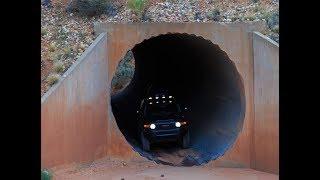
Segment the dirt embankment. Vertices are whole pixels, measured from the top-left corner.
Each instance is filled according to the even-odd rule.
[[[42,0],[41,35],[41,96],[54,84],[59,81],[59,77],[77,60],[84,51],[93,41],[96,36],[93,33],[93,22],[117,22],[121,23],[144,22],[210,22],[214,21],[228,23],[244,21],[245,22],[261,21],[265,23],[267,28],[264,28],[262,33],[267,35],[276,41],[279,41],[279,7],[278,0],[216,0],[184,1],[162,0],[150,0],[143,8],[142,16],[137,16],[136,10],[129,7],[126,0],[113,0],[104,7],[105,12],[99,15],[89,17],[79,13],[67,11],[70,0]],[[84,5],[81,9],[86,12],[88,7]],[[124,84],[128,81],[119,82],[123,80],[121,78],[117,84]],[[51,1],[51,5],[44,5]]]

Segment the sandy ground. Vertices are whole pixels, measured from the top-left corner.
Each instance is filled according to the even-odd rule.
[[[105,158],[91,163],[81,164],[72,164],[70,165],[57,167],[50,169],[53,175],[54,180],[120,180],[167,180],[171,179],[178,180],[192,180],[196,179],[201,180],[211,179],[224,180],[275,180],[279,179],[278,175],[266,173],[244,168],[223,168],[213,167],[210,163],[204,166],[182,167],[176,167],[157,164],[150,161],[146,161],[145,159],[139,159],[126,162],[114,159],[107,159]]]

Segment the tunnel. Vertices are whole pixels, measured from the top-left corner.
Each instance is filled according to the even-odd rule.
[[[228,55],[217,45],[201,37],[192,34],[168,33],[146,39],[132,48],[135,64],[135,68],[133,76],[129,84],[121,91],[111,96],[111,101],[112,111],[118,126],[121,132],[133,149],[142,156],[158,163],[176,166],[186,166],[201,165],[217,159],[225,154],[228,149],[232,148],[242,128],[245,115],[245,95],[243,81],[233,61],[229,59]],[[186,107],[184,113],[185,118],[189,120],[190,144],[189,148],[182,148],[175,143],[166,143],[156,144],[148,151],[143,150],[139,136],[139,127],[137,112],[139,106],[143,98],[145,98],[147,90],[150,85],[164,87],[175,96],[176,100],[182,107]]]

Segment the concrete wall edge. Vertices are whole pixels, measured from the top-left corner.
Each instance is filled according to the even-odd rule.
[[[265,35],[262,34],[262,33],[255,31],[253,31],[253,38],[257,38],[265,40],[267,42],[271,45],[275,47],[279,48],[279,43],[278,43]]]

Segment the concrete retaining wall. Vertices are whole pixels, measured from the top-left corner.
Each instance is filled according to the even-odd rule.
[[[189,23],[183,24],[161,23],[159,24],[96,24],[95,29],[97,33],[106,32],[106,35],[100,35],[93,45],[87,50],[76,65],[72,68],[63,81],[51,89],[42,99],[42,166],[47,167],[74,162],[88,161],[105,156],[114,156],[129,159],[137,155],[125,139],[118,128],[111,110],[110,97],[111,80],[116,70],[117,65],[126,52],[136,44],[148,38],[162,34],[179,32],[198,35],[210,40],[227,53],[230,59],[234,61],[244,81],[246,100],[246,115],[242,131],[233,147],[222,157],[215,161],[216,166],[224,166],[249,167],[278,174],[278,130],[277,101],[271,101],[269,97],[277,99],[275,93],[279,91],[276,86],[268,86],[278,84],[277,75],[271,75],[278,70],[277,58],[278,52],[262,37],[252,33],[253,26],[241,23],[228,25],[216,23]],[[255,90],[266,86],[271,88],[262,92],[265,98],[258,97]],[[272,55],[264,55],[262,49],[270,49],[264,52]],[[267,74],[276,78],[268,79]],[[271,147],[265,147],[271,143],[275,144]],[[265,117],[264,113],[272,114]],[[263,74],[259,74],[261,67]]]
[[[107,155],[107,131],[108,107],[107,100],[108,64],[106,50],[106,34],[101,34],[87,50],[83,54],[71,68],[65,73],[63,78],[42,97],[41,102],[41,167],[48,167],[75,162],[91,161],[94,159],[103,157]]]
[[[253,33],[254,69],[254,100],[255,108],[254,113],[255,117],[254,126],[254,140],[253,145],[254,147],[253,162],[252,166],[256,169],[275,173],[279,173],[279,45],[262,34],[256,32]]]

